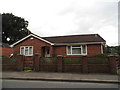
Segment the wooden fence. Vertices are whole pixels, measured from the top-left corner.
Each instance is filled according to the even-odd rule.
[[[30,69],[34,71],[45,71],[62,72],[72,72],[89,73],[117,73],[117,69],[118,63],[117,64],[118,59],[115,59],[117,58],[113,56],[105,57],[89,57],[85,56],[81,57],[60,57],[62,56],[56,57],[50,57],[46,58],[44,57],[40,57],[40,55],[38,54],[33,55],[35,56],[30,57],[26,57],[22,55],[18,55],[16,61],[17,59],[16,63],[16,67],[18,71],[22,71],[28,69]]]

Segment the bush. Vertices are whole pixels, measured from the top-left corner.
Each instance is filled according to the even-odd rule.
[[[96,54],[92,57],[107,57],[109,55],[105,54]]]

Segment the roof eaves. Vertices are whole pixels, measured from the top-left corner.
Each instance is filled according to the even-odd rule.
[[[11,45],[10,46],[10,47],[14,47],[15,45],[28,38],[31,36],[32,36],[41,40],[45,42],[51,44],[49,45],[54,45],[54,44],[44,39],[42,39],[42,38],[37,36],[33,34],[29,34],[29,35],[23,38],[16,42]]]
[[[86,44],[106,44],[106,42],[86,42],[84,43],[54,43],[54,45],[73,45]]]

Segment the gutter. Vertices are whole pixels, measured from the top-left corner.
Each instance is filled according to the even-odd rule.
[[[79,45],[82,44],[80,45],[91,44],[100,44],[105,45],[107,43],[103,42],[90,42],[88,43],[55,43],[53,44],[57,46],[60,45]]]

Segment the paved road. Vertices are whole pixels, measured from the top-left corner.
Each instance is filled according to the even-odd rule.
[[[3,88],[118,88],[118,85],[117,84],[105,83],[91,83],[83,82],[85,83],[81,82],[63,82],[49,81],[40,81],[26,80],[12,80],[4,79],[3,82]]]

